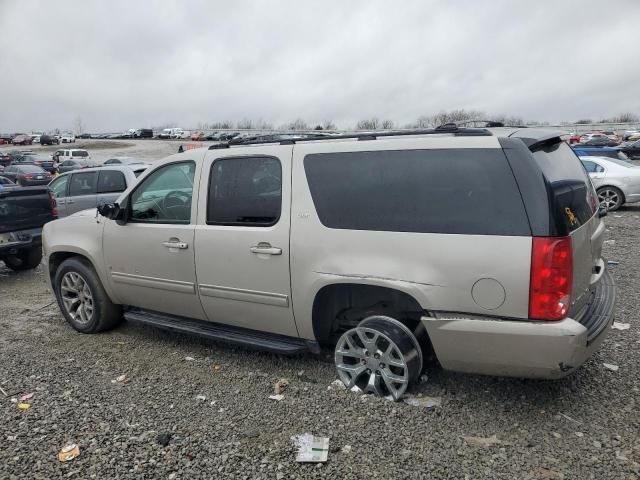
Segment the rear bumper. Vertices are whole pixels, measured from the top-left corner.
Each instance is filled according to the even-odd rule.
[[[437,357],[444,369],[468,373],[535,378],[561,378],[575,370],[597,350],[604,339],[613,320],[615,297],[615,285],[609,273],[605,272],[595,291],[590,305],[579,322],[569,318],[555,322],[514,321],[495,319],[450,318],[444,319],[422,317],[422,321],[429,335]]]
[[[8,255],[17,253],[17,251],[21,249],[40,246],[42,243],[42,228],[36,228],[34,229],[24,230],[0,234],[0,255]]]

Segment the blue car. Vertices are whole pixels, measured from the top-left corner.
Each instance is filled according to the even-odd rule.
[[[625,161],[630,162],[629,157],[625,153],[621,151],[616,147],[588,147],[577,145],[579,146],[572,146],[573,150],[579,157],[586,156],[595,156],[606,157]]]

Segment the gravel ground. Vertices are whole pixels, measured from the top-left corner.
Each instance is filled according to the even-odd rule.
[[[293,478],[610,479],[637,479],[640,475],[640,369],[640,323],[638,316],[636,288],[639,281],[640,207],[627,207],[607,217],[610,243],[605,246],[606,257],[621,264],[611,268],[618,285],[617,321],[632,324],[628,331],[611,330],[600,351],[573,376],[559,381],[537,381],[462,375],[445,372],[435,365],[427,366],[428,381],[415,387],[412,393],[440,397],[442,405],[428,409],[327,388],[335,378],[330,351],[318,356],[285,358],[125,324],[112,332],[96,335],[79,335],[66,324],[48,292],[42,270],[16,274],[0,266],[0,384],[10,397],[0,396],[0,479],[101,478],[194,479],[198,478],[271,479]],[[330,455],[326,464],[298,464],[289,437],[307,432],[330,437]],[[55,455],[70,441],[80,446],[80,457],[62,464]],[[280,377],[291,381],[281,402],[268,399]],[[480,447],[468,443],[463,436],[491,437],[497,436],[492,446]],[[34,391],[30,409],[21,412],[11,400]],[[602,363],[619,365],[619,371],[608,371]],[[165,447],[157,442],[162,433],[169,442]],[[346,445],[352,446],[350,453],[340,450]]]

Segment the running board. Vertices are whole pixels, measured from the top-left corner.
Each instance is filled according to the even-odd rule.
[[[194,335],[216,341],[220,341],[285,355],[291,355],[309,352],[316,353],[320,351],[318,343],[314,341],[274,334],[198,320],[138,309],[133,309],[124,312],[124,318],[128,321],[152,326],[165,330]]]

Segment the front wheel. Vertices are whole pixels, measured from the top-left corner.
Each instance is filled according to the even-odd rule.
[[[615,187],[610,187],[606,186],[608,187],[603,187],[597,190],[598,198],[599,203],[601,208],[604,208],[608,211],[616,211],[624,202],[624,196],[621,190]]]
[[[391,396],[394,401],[399,401],[409,384],[417,380],[423,367],[422,351],[419,342],[410,330],[402,323],[391,317],[376,315],[364,319],[356,327],[345,332],[338,341],[335,351],[335,363],[339,379],[350,389],[356,386],[366,393],[384,397]]]
[[[40,246],[20,251],[16,254],[9,255],[4,258],[5,265],[15,271],[22,271],[36,268],[40,264],[42,257],[42,250]]]
[[[95,333],[115,327],[122,319],[121,307],[111,302],[92,266],[85,260],[76,257],[67,259],[58,267],[53,280],[54,291],[60,308],[64,316],[74,329],[83,333]]]

